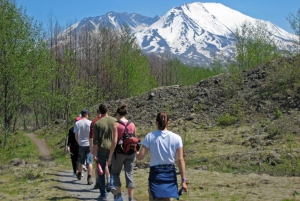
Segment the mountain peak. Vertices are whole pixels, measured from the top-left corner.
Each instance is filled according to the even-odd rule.
[[[220,3],[207,3],[195,2],[188,3],[172,8],[163,16],[148,17],[135,13],[118,13],[111,11],[102,16],[85,18],[81,21],[72,27],[79,30],[88,24],[96,32],[100,24],[109,24],[118,29],[126,23],[131,29],[143,51],[147,53],[168,53],[176,55],[184,62],[191,62],[201,64],[209,63],[213,57],[221,52],[225,55],[232,56],[234,53],[233,49],[235,45],[233,34],[237,28],[246,21],[254,25],[258,19],[247,16]],[[279,27],[269,22],[258,20],[266,24],[266,28],[276,39],[281,41],[286,46],[291,45],[291,40],[297,36],[290,34]]]

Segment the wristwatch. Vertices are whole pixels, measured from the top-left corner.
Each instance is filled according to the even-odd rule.
[[[182,178],[182,182],[186,182],[187,179],[186,178]]]

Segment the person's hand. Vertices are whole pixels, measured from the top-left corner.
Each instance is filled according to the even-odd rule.
[[[185,192],[188,192],[188,188],[186,182],[182,182],[181,186],[182,184],[182,190],[183,188]]]
[[[70,152],[70,147],[68,145],[66,148],[67,153],[68,152]]]
[[[94,154],[94,160],[97,161],[98,161],[98,159]]]
[[[109,167],[111,165],[112,161],[112,157],[108,157],[107,164]]]

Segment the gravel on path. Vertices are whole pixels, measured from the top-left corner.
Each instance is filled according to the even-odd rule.
[[[58,180],[61,181],[61,190],[64,190],[71,194],[75,198],[81,200],[99,200],[98,198],[100,194],[99,189],[93,189],[94,185],[95,184],[89,185],[87,185],[86,172],[83,173],[84,175],[81,180],[77,180],[77,176],[73,176],[73,171],[71,170],[64,170],[66,171],[61,171],[56,174],[58,176]],[[50,148],[46,143],[44,139],[36,138],[38,137],[34,134],[28,134],[28,136],[37,146],[39,150],[40,154],[42,160],[47,161],[52,161]],[[127,201],[128,199],[128,195],[126,191],[123,191],[122,194],[123,201]],[[109,201],[113,201],[114,200],[112,192],[108,194],[108,199]],[[94,183],[95,183],[95,178],[93,178]]]
[[[80,200],[99,200],[98,198],[100,194],[99,189],[93,189],[94,185],[95,184],[89,185],[87,185],[86,172],[83,173],[84,175],[81,180],[77,180],[77,176],[73,176],[73,171],[71,170],[64,170],[66,171],[59,172],[59,177],[62,183],[62,187],[67,191]],[[109,201],[113,201],[113,194],[109,192],[108,198]],[[123,195],[123,198],[124,201],[128,200],[128,197],[126,200]],[[95,183],[95,178],[93,178],[94,183]]]

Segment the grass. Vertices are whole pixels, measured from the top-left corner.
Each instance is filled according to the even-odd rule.
[[[258,124],[248,124],[227,126],[195,127],[190,126],[188,121],[183,125],[172,122],[170,129],[182,136],[185,145],[184,150],[186,163],[189,192],[181,196],[179,200],[221,200],[236,201],[245,200],[249,201],[264,200],[300,200],[300,136],[295,123],[292,119],[297,119],[298,113],[289,114],[283,113],[273,121],[265,121],[257,119]],[[0,181],[0,198],[7,200],[25,199],[46,200],[75,200],[71,195],[66,195],[64,191],[58,190],[60,183],[53,176],[56,172],[71,168],[70,156],[64,152],[64,136],[63,125],[52,126],[50,130],[46,128],[40,130],[36,133],[46,140],[53,151],[52,156],[55,160],[51,165],[41,162],[38,157],[37,149],[24,133],[16,133],[10,136],[7,149],[1,150],[0,160],[1,164]],[[148,200],[148,169],[139,169],[134,171],[134,177],[136,186],[135,197],[136,201]],[[30,163],[26,166],[9,167],[11,158],[20,158]],[[140,133],[147,133],[154,128],[139,128]],[[280,163],[273,164],[269,161],[276,161],[275,155],[280,158]],[[121,181],[125,185],[124,172],[121,172]],[[275,136],[273,126],[280,129]],[[142,161],[147,163],[149,155]],[[270,139],[273,143],[265,145]],[[184,131],[184,127],[191,129]],[[261,127],[269,129],[263,131]]]
[[[230,155],[240,149],[238,142],[241,140],[240,133],[248,129],[245,127],[239,129],[232,137],[234,142],[230,144],[224,142],[223,139],[227,139],[229,134],[234,132],[236,129],[232,127],[223,128],[217,127],[208,131],[202,130],[197,133],[194,131],[188,133],[189,138],[200,142],[187,145],[185,153],[191,152],[191,156],[187,156],[187,173],[189,192],[180,197],[180,200],[249,200],[299,200],[300,185],[300,181],[299,177],[273,177],[266,174],[253,174],[250,167],[249,174],[234,173],[236,169],[232,169],[233,165],[226,167],[226,164],[221,156],[226,155]],[[36,174],[33,169],[28,168],[21,171],[21,175],[16,174],[18,168],[2,170],[0,176],[0,180],[1,196],[7,200],[24,199],[28,199],[43,200],[47,199],[58,200],[74,200],[73,196],[68,196],[52,187],[59,185],[59,182],[53,180],[52,176],[45,169],[39,161],[37,157],[38,152],[36,148],[27,138],[24,134],[20,133],[11,138],[11,140],[27,141],[27,148],[32,154],[23,159],[40,164]],[[136,182],[135,196],[137,200],[148,200],[147,185],[148,169],[139,169],[134,172],[135,184]],[[68,156],[61,150],[52,155],[58,158],[54,161],[57,161],[50,171],[53,172],[72,167]],[[296,144],[290,144],[285,148],[289,151],[297,148]],[[210,138],[219,138],[220,141],[209,143]],[[50,142],[54,145],[61,141],[61,139],[53,137],[57,142]],[[204,164],[209,168],[205,171],[200,169]],[[123,184],[125,183],[123,172],[121,178]],[[8,164],[7,161],[2,161],[4,157],[2,156],[1,164],[5,163]],[[202,162],[202,158],[207,158],[208,162]],[[17,154],[25,151],[14,150]],[[43,135],[47,139],[51,139],[47,137],[51,133]],[[200,151],[190,152],[197,148]],[[229,160],[227,165],[234,162]],[[23,146],[18,147],[20,150]],[[246,164],[241,164],[241,167]],[[37,175],[32,177],[31,175]]]
[[[1,149],[0,160],[0,164],[3,164],[8,161],[15,158],[20,158],[26,160],[31,160],[33,156],[34,156],[38,155],[38,151],[35,146],[33,142],[28,138],[24,137],[24,133],[20,132],[21,133],[17,132],[16,133],[12,133],[8,139],[9,140],[6,147]]]
[[[21,132],[17,132],[10,135],[6,148],[0,150],[1,151],[0,158],[0,200],[8,200],[6,201],[15,200],[50,200],[54,197],[66,197],[64,191],[59,191],[54,187],[60,185],[53,175],[64,167],[58,165],[54,162],[44,162],[40,160],[38,150],[36,146],[26,135],[26,133]],[[16,161],[21,164],[15,165],[10,161]],[[70,195],[70,200],[74,200]]]

